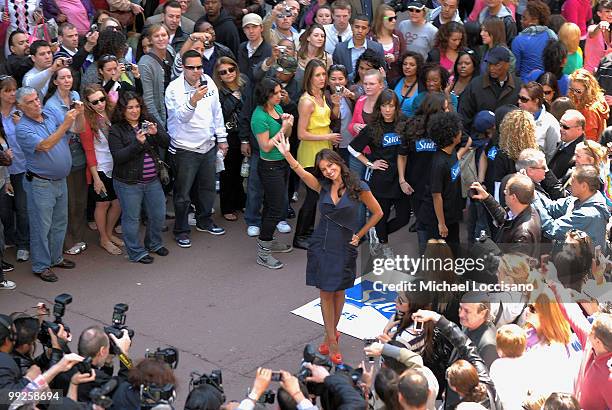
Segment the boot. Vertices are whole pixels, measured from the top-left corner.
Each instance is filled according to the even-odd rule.
[[[387,259],[393,259],[395,256],[393,249],[390,247],[388,243],[384,243],[383,245],[382,243],[382,253],[384,258]]]
[[[257,258],[257,263],[270,269],[279,269],[283,267],[283,264],[278,260],[272,256],[272,251],[270,245],[273,241],[260,241],[258,238],[257,243],[258,243]]]
[[[273,241],[265,242],[261,242],[265,247],[269,248],[272,253],[286,253],[290,252],[294,249],[291,245],[283,243],[275,239],[271,240]]]

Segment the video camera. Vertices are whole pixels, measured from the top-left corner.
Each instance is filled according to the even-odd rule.
[[[312,376],[311,370],[304,366],[308,363],[325,367],[329,370],[333,367],[331,360],[327,357],[318,353],[313,345],[311,344],[305,346],[303,353],[303,358],[300,369],[298,373],[297,377],[300,381],[305,382],[305,379]]]
[[[119,303],[114,306],[113,311],[112,320],[112,325],[104,327],[104,330],[107,335],[113,334],[119,340],[123,335],[123,329],[126,329],[131,340],[133,340],[134,334],[133,329],[129,329],[125,324],[126,320],[126,313],[130,307],[124,303]],[[115,348],[115,346],[111,338],[110,351],[111,354],[116,354],[120,353]]]
[[[59,324],[63,325],[66,332],[70,334],[70,329],[64,324],[62,319],[65,314],[66,305],[72,303],[72,295],[64,293],[57,296],[54,301],[53,314],[55,318],[53,322],[47,321],[42,322],[38,335],[38,339],[42,345],[48,348],[51,348],[51,338],[47,330],[51,329],[56,336],[60,329]]]
[[[118,383],[116,379],[112,378],[106,383],[99,387],[93,388],[90,392],[89,396],[92,404],[91,408],[95,405],[107,409],[111,407],[113,403],[112,398],[112,394],[116,388]]]
[[[168,364],[172,369],[176,369],[179,361],[179,353],[177,349],[173,347],[169,347],[167,348],[158,348],[154,351],[147,349],[145,353],[145,358],[156,359],[164,362]]]
[[[189,384],[190,388],[190,391],[202,385],[209,385],[218,390],[221,393],[224,403],[226,399],[224,392],[223,385],[222,370],[214,370],[209,374],[200,374],[196,372],[192,372],[190,375],[191,379]]]

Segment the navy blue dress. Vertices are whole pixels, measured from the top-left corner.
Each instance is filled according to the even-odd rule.
[[[358,252],[356,247],[350,244],[353,235],[361,228],[359,218],[360,201],[351,200],[346,190],[335,206],[330,193],[331,181],[326,179],[321,181],[321,188],[319,196],[319,205],[320,219],[310,239],[310,243],[307,253],[306,284],[310,286],[314,286],[323,291],[336,291],[348,289],[353,286],[356,275],[356,261]],[[361,180],[361,190],[370,191],[369,186]]]

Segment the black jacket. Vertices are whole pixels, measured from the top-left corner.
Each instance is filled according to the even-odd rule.
[[[564,147],[559,150],[559,146],[549,161],[548,166],[555,176],[559,179],[563,178],[569,169],[575,165],[574,159],[573,159],[576,147],[576,145],[584,140],[584,136],[581,136]]]
[[[110,409],[113,410],[131,409],[135,410],[140,409],[140,396],[139,392],[134,389],[131,384],[125,381],[118,385],[112,397],[113,403]]]
[[[539,214],[536,209],[531,206],[528,207],[512,219],[508,219],[508,212],[494,199],[491,194],[482,202],[492,217],[494,222],[499,228],[495,239],[496,243],[505,245],[504,252],[517,251],[535,257],[539,256],[539,244],[541,241],[541,226]]]
[[[485,408],[493,410],[501,410],[501,406],[492,380],[489,375],[488,370],[476,347],[464,332],[455,324],[448,321],[443,315],[436,325],[442,335],[453,345],[456,356],[456,360],[462,359],[467,361],[475,367],[478,373],[480,383],[482,383],[486,386],[488,394],[488,398],[480,402]],[[447,399],[444,404],[444,409],[454,409],[457,404],[461,403],[461,400],[450,404]],[[447,393],[451,390],[447,386]]]
[[[178,53],[188,38],[188,34],[184,32],[180,26],[179,26],[176,31],[171,43],[170,44],[174,50]]]
[[[355,388],[352,383],[351,379],[347,376],[339,374],[334,374],[325,378],[324,383],[324,394],[321,395],[321,400],[322,408],[326,409],[349,410],[366,409],[366,403],[362,396]]]
[[[194,27],[198,27],[203,22],[210,22],[214,29],[216,41],[227,47],[237,56],[238,49],[240,45],[240,40],[239,33],[233,18],[226,10],[222,9],[218,17],[214,22],[209,20],[207,15],[205,14],[195,23]]]
[[[203,72],[212,77],[213,77],[214,67],[218,58],[223,57],[229,57],[236,62],[236,58],[233,52],[227,47],[215,41],[214,46],[214,50],[209,60],[204,54],[203,57]]]
[[[142,179],[144,156],[145,152],[152,149],[158,152],[160,148],[167,148],[169,145],[169,137],[163,127],[157,124],[157,134],[147,136],[147,140],[143,145],[136,140],[136,134],[134,130],[125,120],[112,126],[109,133],[109,146],[114,163],[113,172],[113,177],[122,182],[128,184],[135,184]],[[156,123],[153,119],[149,121]]]
[[[11,54],[6,57],[6,61],[2,66],[0,73],[12,76],[17,82],[17,86],[18,88],[22,86],[22,81],[24,76],[34,65],[32,59],[28,56],[18,56]]]
[[[462,116],[464,129],[470,134],[473,119],[478,112],[484,110],[494,111],[499,107],[509,104],[517,105],[518,95],[522,84],[520,78],[508,72],[508,79],[501,88],[488,74],[486,74],[473,78],[461,95],[458,106],[458,113]]]
[[[248,42],[243,42],[240,46],[237,54],[239,69],[242,74],[246,74],[251,82],[251,83],[255,84],[254,72],[256,67],[267,58],[271,56],[272,52],[272,48],[267,42],[263,41],[250,58],[248,54],[247,46]]]
[[[23,377],[21,372],[17,364],[11,355],[0,351],[0,391],[21,391],[29,382],[29,380]],[[0,410],[8,409],[8,404],[0,403]]]
[[[233,145],[240,144],[240,121],[241,113],[246,104],[244,103],[249,96],[247,90],[251,87],[249,79],[244,75],[240,75],[245,83],[241,90],[241,98],[237,99],[227,88],[219,88],[219,98],[221,105],[225,124],[228,135],[228,144]]]

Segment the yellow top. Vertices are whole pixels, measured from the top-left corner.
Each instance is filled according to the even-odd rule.
[[[309,133],[316,135],[323,135],[332,133],[330,128],[331,118],[331,109],[324,101],[323,106],[318,105],[314,97],[305,92],[300,99],[307,99],[311,100],[315,107],[310,117],[308,124],[306,128]],[[301,140],[298,148],[297,157],[298,162],[305,168],[310,167],[314,167],[315,163],[315,157],[318,152],[325,148],[332,149],[332,143],[328,140],[315,141],[307,140]]]

